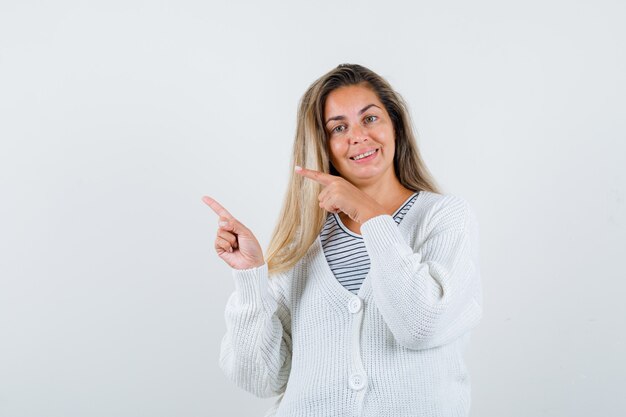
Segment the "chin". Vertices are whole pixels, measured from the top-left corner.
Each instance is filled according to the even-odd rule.
[[[352,175],[348,176],[342,175],[343,178],[348,180],[353,183],[363,182],[366,181],[370,181],[372,180],[380,177],[379,173],[374,173],[376,174],[366,175]]]

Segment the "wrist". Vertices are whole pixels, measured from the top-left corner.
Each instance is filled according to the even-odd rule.
[[[255,270],[265,265],[265,261],[259,261],[257,262],[253,262],[245,264],[233,265],[231,265],[232,269],[239,271],[246,271]]]
[[[375,207],[366,211],[362,217],[361,215],[360,221],[361,219],[360,223],[362,224],[366,222],[372,218],[376,217],[380,215],[387,214],[384,208],[382,207]]]

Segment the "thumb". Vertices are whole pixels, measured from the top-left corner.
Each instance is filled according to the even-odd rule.
[[[239,236],[245,237],[250,235],[250,230],[240,222],[234,218],[230,218],[228,219],[224,218],[220,218],[219,225],[222,228],[228,231],[230,231]]]

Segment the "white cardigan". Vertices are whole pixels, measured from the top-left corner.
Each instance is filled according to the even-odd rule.
[[[372,266],[356,296],[339,283],[328,266],[318,237],[305,256],[289,271],[268,278],[267,263],[257,268],[232,271],[236,288],[226,304],[225,315],[227,331],[221,343],[220,365],[226,376],[241,388],[261,397],[280,396],[265,416],[288,417],[368,416],[428,416],[468,416],[470,405],[470,379],[462,357],[471,333],[482,317],[482,292],[479,265],[479,237],[476,217],[468,203],[461,197],[421,191],[399,226],[390,215],[379,215],[363,223],[360,228]]]

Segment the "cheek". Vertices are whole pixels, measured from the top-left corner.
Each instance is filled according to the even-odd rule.
[[[395,148],[395,136],[393,131],[386,130],[382,132],[381,133],[381,141],[385,148],[389,150]]]
[[[345,149],[343,149],[343,146],[339,144],[331,142],[329,146],[329,150],[330,156],[333,161],[342,159],[344,152],[345,154]]]

